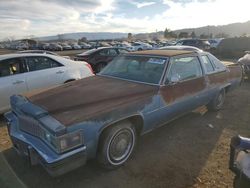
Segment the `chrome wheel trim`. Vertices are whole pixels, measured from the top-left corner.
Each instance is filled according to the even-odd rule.
[[[220,92],[219,96],[217,98],[216,102],[216,106],[217,108],[221,108],[224,102],[224,98],[226,98],[224,96],[225,94],[221,92]]]
[[[135,142],[135,135],[134,130],[130,127],[119,130],[116,134],[115,134],[112,136],[108,144],[107,150],[106,152],[108,161],[113,165],[119,165],[125,162],[129,157],[133,150]],[[124,153],[120,152],[123,153],[119,156],[115,157],[114,153],[111,153],[114,148],[114,147],[118,147],[117,145],[121,146],[119,147],[124,147]],[[121,140],[118,139],[124,134],[130,134],[131,138],[132,139],[124,141],[125,137],[124,139],[123,135]],[[127,145],[126,146],[126,147],[123,146]],[[114,144],[116,145],[113,145]]]

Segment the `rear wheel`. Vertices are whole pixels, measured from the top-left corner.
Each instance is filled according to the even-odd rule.
[[[123,121],[123,122],[116,124],[104,131],[104,132],[101,137],[100,144],[99,143],[98,159],[99,163],[104,167],[108,169],[114,169],[121,166],[122,165],[127,161],[133,152],[136,144],[136,131],[133,125],[128,121]]]
[[[225,99],[225,89],[222,89],[216,96],[208,105],[208,108],[213,111],[217,111],[221,109],[223,106]]]

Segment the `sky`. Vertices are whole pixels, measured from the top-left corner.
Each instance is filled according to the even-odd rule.
[[[167,27],[173,30],[187,28],[192,28],[210,25],[223,25],[238,22],[245,22],[250,20],[249,8],[250,4],[250,0],[0,0],[0,39],[4,39],[8,37],[19,38],[34,36],[45,36],[75,32],[112,32],[139,33],[161,31]]]

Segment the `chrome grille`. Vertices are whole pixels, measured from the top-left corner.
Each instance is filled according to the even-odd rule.
[[[20,130],[21,130],[34,136],[42,138],[44,134],[44,130],[40,127],[40,125],[38,121],[32,118],[26,116],[23,116],[19,117],[19,126]]]

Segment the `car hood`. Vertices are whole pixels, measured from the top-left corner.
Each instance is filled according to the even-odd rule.
[[[54,88],[36,93],[26,95],[27,99],[34,104],[39,106],[48,112],[52,116],[66,126],[70,125],[87,120],[92,119],[103,114],[116,110],[122,109],[139,103],[140,108],[146,101],[151,101],[152,96],[156,95],[158,90],[158,86],[153,86],[145,84],[139,83],[101,76],[93,76],[80,80],[76,81]]]

